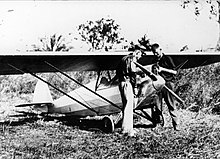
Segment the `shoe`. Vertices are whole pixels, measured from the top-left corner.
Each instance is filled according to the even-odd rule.
[[[129,138],[130,137],[132,137],[136,136],[137,132],[134,130],[132,130],[132,131],[128,133]]]
[[[174,131],[180,131],[180,129],[176,126],[178,125],[173,125]]]
[[[133,137],[137,134],[137,130],[132,130],[128,132],[123,131],[122,134],[124,134],[126,136]]]

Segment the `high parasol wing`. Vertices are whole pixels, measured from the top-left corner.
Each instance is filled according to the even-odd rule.
[[[56,72],[48,63],[52,64],[54,66],[63,71],[88,71],[111,70],[115,70],[121,58],[126,55],[130,53],[125,51],[120,52],[114,51],[116,52],[86,52],[82,53],[68,52],[36,52],[10,53],[0,54],[0,75],[14,74],[18,74],[22,73],[14,68],[15,67],[22,70],[27,70],[27,72],[37,73],[44,72]],[[218,62],[220,61],[220,53],[165,53],[172,58],[174,62],[177,67],[176,69],[182,69],[196,67]],[[143,66],[144,65],[152,64],[154,57],[149,51],[147,55],[142,58],[140,62]]]
[[[65,52],[24,52],[26,53],[6,54],[0,54],[0,73],[1,75],[12,74],[20,74],[21,72],[10,66],[13,66],[22,70],[27,70],[33,73],[48,72],[55,72],[55,70],[50,66],[47,64],[49,63],[61,70],[64,71],[87,71],[110,70],[114,70],[116,67],[119,61],[123,56],[127,54],[127,52],[101,52],[103,53],[97,52],[79,53]]]

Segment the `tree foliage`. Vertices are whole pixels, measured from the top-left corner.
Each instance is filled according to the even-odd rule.
[[[146,34],[144,36],[139,39],[138,40],[138,44],[136,44],[133,42],[131,42],[128,50],[130,51],[134,51],[134,50],[142,48],[143,49],[146,51],[151,51],[151,45],[153,44],[150,43],[150,39],[148,38]]]
[[[201,14],[202,9],[205,4],[209,6],[210,10],[209,8],[210,15],[209,17],[211,20],[213,16],[217,18],[217,20],[216,20],[219,26],[219,33],[218,33],[219,35],[216,47],[215,49],[218,51],[220,50],[220,0],[205,0],[207,1],[201,0],[183,0],[182,6],[184,9],[188,7],[190,6],[188,5],[193,5],[194,7],[194,13],[197,17],[198,16]]]
[[[209,4],[210,9],[210,11],[209,9],[211,15],[217,16],[218,14],[218,6],[217,7],[215,3],[216,1],[218,5],[220,3],[220,1],[218,0],[205,0],[207,1],[201,0],[183,0],[182,6],[184,9],[188,7],[190,6],[188,5],[193,5],[194,7],[194,14],[197,16],[199,16],[201,13],[203,7],[202,6],[205,2],[208,6]]]
[[[79,25],[78,30],[81,37],[81,40],[86,42],[87,44],[91,45],[91,49],[94,50],[99,50],[103,49],[103,48],[107,50],[112,48],[114,44],[118,44],[122,42],[125,39],[120,37],[119,32],[120,29],[118,24],[115,23],[115,20],[111,19],[106,19],[102,18],[102,19],[95,21],[87,21],[86,23],[82,24]]]
[[[33,47],[33,51],[68,51],[73,48],[72,46],[68,46],[66,42],[64,37],[61,35],[53,34],[53,35],[48,37],[40,38],[40,45],[35,45],[37,44],[32,45]]]

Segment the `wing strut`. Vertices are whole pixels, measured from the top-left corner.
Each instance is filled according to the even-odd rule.
[[[40,80],[47,84],[55,89],[68,97],[73,100],[85,107],[90,110],[96,113],[96,115],[99,115],[97,111],[96,111],[92,108],[79,101],[63,91],[59,89],[50,83],[41,78],[35,74],[26,69],[25,71],[14,66],[8,63],[9,66],[17,70],[22,73],[28,73]]]
[[[53,68],[57,71],[64,75],[65,76],[73,81],[79,85],[83,87],[94,94],[106,101],[115,107],[119,109],[122,109],[114,103],[109,100],[108,99],[104,97],[92,90],[82,84],[68,75],[64,73],[60,70],[48,62],[46,61],[44,61],[46,64]]]
[[[101,70],[98,71],[98,76],[95,87],[95,91],[97,91],[99,79],[101,75]]]

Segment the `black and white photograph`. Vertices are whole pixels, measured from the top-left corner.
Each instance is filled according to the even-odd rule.
[[[128,159],[215,159],[220,158],[220,39],[220,0],[108,0],[104,1],[88,0],[35,0],[17,1],[11,0],[9,1],[0,1],[0,159]]]

